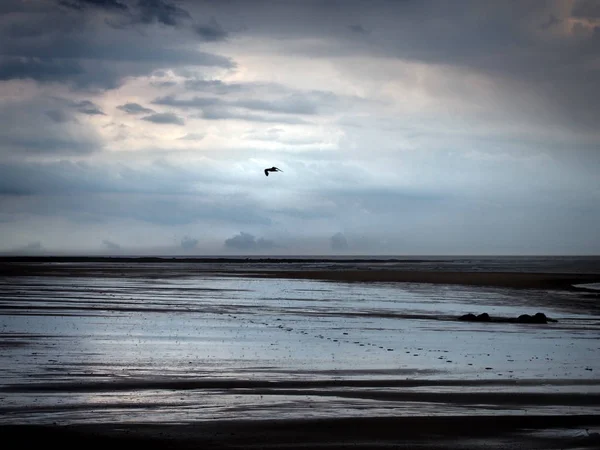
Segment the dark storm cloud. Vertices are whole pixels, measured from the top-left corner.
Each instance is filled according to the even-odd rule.
[[[271,249],[277,247],[273,241],[262,238],[256,239],[254,235],[244,232],[240,232],[239,234],[232,237],[233,238],[226,239],[224,244],[226,248],[245,251],[262,250]]]
[[[128,10],[127,5],[117,0],[59,0],[58,4],[65,6],[75,9],[80,10],[86,7],[91,6],[89,7],[104,8],[110,10],[117,10],[124,11]]]
[[[135,1],[131,0],[127,1],[111,0],[59,0],[59,4],[78,11],[84,11],[89,8],[96,9],[103,9],[112,12],[117,12],[122,14],[122,18],[126,20],[118,26],[137,23],[142,23],[146,24],[157,23],[170,26],[178,26],[183,20],[191,18],[189,12],[175,3],[167,0],[139,0]]]
[[[205,41],[213,42],[214,41],[221,41],[227,39],[228,34],[216,20],[213,18],[206,24],[202,24],[194,26],[194,31]]]
[[[191,49],[185,44],[194,37],[172,26],[165,31],[169,36],[160,36],[156,33],[148,34],[141,30],[146,29],[145,23],[156,22],[164,24],[177,24],[181,18],[190,16],[187,12],[173,3],[159,0],[146,0],[138,2],[99,1],[71,1],[67,2],[76,8],[66,8],[55,2],[35,2],[26,8],[20,3],[14,3],[15,8],[8,8],[6,20],[0,20],[0,80],[28,79],[43,83],[64,83],[76,89],[112,89],[121,85],[126,78],[147,75],[158,69],[191,66],[217,67],[230,69],[236,66],[230,58]],[[101,22],[104,12],[141,23],[140,28],[136,33],[129,27],[112,29]],[[117,5],[128,5],[126,10]]]
[[[67,61],[44,58],[32,58],[2,57],[0,60],[0,80],[23,79],[30,79],[42,82],[54,82],[75,79],[81,76],[85,71],[77,61]]]
[[[142,117],[142,121],[143,120],[159,124],[166,124],[185,125],[184,119],[177,115],[173,113],[156,113],[148,116]]]
[[[116,107],[119,109],[129,114],[143,114],[141,113],[147,114],[152,113],[155,111],[153,110],[145,107],[137,103],[127,103]]]
[[[147,49],[140,48],[137,53],[133,48],[116,50],[103,49],[92,45],[88,48],[89,52],[86,56],[84,51],[69,49],[58,58],[51,58],[44,56],[35,56],[35,54],[46,53],[45,49],[39,49],[33,52],[34,56],[14,57],[0,57],[0,81],[19,79],[29,79],[42,83],[64,83],[78,89],[113,89],[122,85],[123,81],[129,77],[141,76],[150,74],[158,68],[181,65],[191,65],[211,67],[233,68],[234,64],[230,59],[215,55],[200,52],[161,48]]]
[[[172,2],[164,0],[138,0],[137,7],[139,8],[140,14],[139,18],[144,23],[158,22],[167,25],[175,26],[181,22],[182,20],[191,18],[189,12]]]
[[[600,67],[590,62],[600,58],[600,29],[595,21],[600,16],[598,2],[594,0],[581,0],[574,3],[571,11],[566,3],[549,1],[524,1],[486,2],[471,0],[452,3],[437,0],[405,1],[376,0],[372,2],[348,1],[343,3],[323,1],[284,2],[231,0],[216,4],[200,3],[189,9],[195,14],[209,13],[228,18],[227,27],[245,30],[239,34],[260,38],[273,51],[335,61],[335,57],[376,57],[423,63],[439,68],[450,67],[471,74],[481,74],[491,79],[497,89],[502,90],[518,102],[530,96],[529,111],[522,113],[518,105],[508,113],[519,112],[527,119],[540,121],[535,112],[544,112],[543,125],[560,125],[588,133],[594,132],[600,112],[600,92],[596,80],[600,79]],[[570,22],[573,17],[583,21],[574,25]],[[359,39],[349,38],[349,29],[353,32]]]

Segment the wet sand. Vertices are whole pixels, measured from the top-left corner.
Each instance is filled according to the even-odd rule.
[[[418,370],[399,372],[370,378],[367,371],[360,379],[350,379],[341,371],[333,371],[327,378],[315,379],[318,370],[305,375],[296,371],[297,380],[229,379],[225,377],[216,379],[143,377],[136,379],[85,380],[74,383],[48,381],[4,386],[0,391],[0,417],[15,410],[1,405],[3,398],[14,393],[41,399],[59,394],[68,398],[87,393],[99,399],[106,392],[118,396],[130,392],[172,392],[182,397],[187,391],[198,409],[209,395],[224,400],[240,397],[291,399],[318,398],[326,405],[327,399],[382,402],[393,412],[382,416],[365,406],[364,413],[356,417],[345,417],[343,409],[339,415],[313,416],[307,406],[305,417],[277,418],[276,408],[269,419],[256,414],[252,408],[238,410],[231,418],[192,420],[160,420],[160,409],[154,409],[151,420],[138,419],[119,421],[96,421],[92,418],[74,423],[10,423],[0,425],[0,441],[3,445],[25,447],[56,445],[63,449],[79,448],[92,445],[114,448],[200,448],[213,449],[236,448],[334,449],[353,448],[448,449],[560,449],[600,448],[600,438],[588,435],[586,427],[593,433],[600,430],[600,380],[595,372],[589,372],[589,378],[580,380],[508,379],[422,379]],[[13,279],[21,276],[64,277],[128,277],[148,279],[217,272],[222,276],[301,280],[322,280],[338,282],[433,283],[448,285],[489,286],[524,289],[579,291],[572,285],[599,282],[599,275],[486,272],[452,272],[385,270],[291,270],[238,268],[234,271],[180,267],[165,275],[163,268],[132,265],[128,268],[77,266],[57,267],[34,263],[22,265],[2,263],[0,274]],[[590,291],[588,301],[576,305],[582,312],[595,310],[598,296]],[[162,406],[141,402],[134,407],[151,410]],[[406,410],[421,410],[420,414],[400,413],[405,405],[415,405]],[[190,408],[189,403],[169,405],[174,408]],[[116,407],[109,403],[99,403],[97,409]],[[25,335],[21,338],[24,346],[29,338]],[[35,407],[44,413],[44,405]],[[281,327],[274,322],[271,327]]]

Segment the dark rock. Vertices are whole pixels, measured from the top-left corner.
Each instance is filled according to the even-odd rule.
[[[546,324],[552,322],[557,322],[557,320],[548,318],[544,313],[539,312],[534,315],[525,314],[521,315],[516,318],[511,318],[491,317],[488,313],[484,313],[477,315],[470,313],[459,317],[459,320],[471,322],[483,322],[506,323],[540,324]]]
[[[539,324],[544,324],[548,323],[548,319],[545,314],[541,313],[536,313],[536,314],[532,316],[527,314],[520,315],[517,319],[518,323]]]
[[[528,314],[525,314],[518,316],[517,321],[519,323],[532,323],[532,316],[531,316]]]
[[[466,314],[460,317],[459,320],[464,321],[477,321],[477,317],[474,314],[470,313],[468,314]]]
[[[490,322],[491,320],[491,318],[488,313],[482,313],[477,316],[477,321],[480,322]]]

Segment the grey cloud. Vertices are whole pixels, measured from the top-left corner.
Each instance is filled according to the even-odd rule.
[[[317,114],[320,102],[327,101],[335,101],[335,95],[327,93],[307,93],[304,95],[296,93],[272,100],[242,99],[229,101],[213,97],[200,97],[196,96],[190,99],[179,99],[173,96],[159,97],[152,102],[155,104],[184,108],[202,108],[214,106],[240,108],[271,113],[292,114],[313,115]]]
[[[191,90],[197,90],[206,91],[217,94],[227,94],[233,92],[239,92],[247,88],[248,84],[236,83],[225,83],[220,80],[189,79],[184,82],[186,89]]]
[[[164,105],[173,107],[199,109],[201,110],[201,117],[208,120],[214,120],[235,119],[256,122],[299,124],[303,124],[307,122],[301,119],[286,117],[273,117],[237,111],[236,108],[259,110],[269,112],[280,112],[285,108],[289,114],[294,107],[302,108],[302,105],[292,105],[284,108],[283,104],[279,107],[272,105],[259,102],[245,101],[235,101],[229,102],[218,98],[204,97],[194,97],[190,99],[178,99],[173,96],[168,96],[155,99],[152,103],[160,105]]]
[[[204,134],[196,133],[189,133],[179,138],[178,139],[178,140],[182,140],[197,141],[204,139],[205,135]]]
[[[152,101],[153,104],[170,106],[184,108],[202,108],[207,106],[222,105],[227,104],[221,100],[216,98],[200,97],[194,97],[190,99],[179,99],[171,95],[169,96],[159,97]]]
[[[545,30],[550,28],[561,23],[562,21],[552,14],[550,14],[547,20],[540,25],[541,28]]]
[[[157,161],[143,166],[130,166],[123,164],[93,164],[82,162],[73,162],[65,159],[58,162],[0,162],[0,194],[26,195],[41,194],[107,193],[154,194],[185,195],[197,192],[196,185],[201,182],[211,184],[224,181],[209,173],[199,172],[184,166]]]
[[[196,239],[187,236],[182,239],[181,244],[180,244],[182,249],[187,250],[191,250],[197,247],[199,241]]]
[[[238,112],[234,110],[226,108],[214,108],[206,108],[201,112],[201,117],[207,120],[238,120],[251,122],[268,123],[283,123],[292,125],[307,124],[308,122],[302,119],[286,116],[285,117],[279,116],[270,116],[248,113]]]
[[[348,245],[347,240],[344,234],[340,232],[336,232],[330,239],[331,249],[335,251],[344,251],[348,249]]]
[[[256,239],[254,235],[244,232],[240,232],[239,234],[232,237],[233,238],[226,239],[224,244],[226,248],[238,250],[249,251],[262,250],[271,249],[277,247],[273,241],[262,238]]]
[[[46,250],[43,244],[39,241],[34,241],[22,246],[11,249],[7,254],[24,255],[37,255],[46,253]]]
[[[153,81],[150,83],[153,87],[154,86],[162,88],[167,88],[172,87],[177,85],[178,83],[174,81]]]
[[[367,34],[368,32],[364,27],[359,24],[355,24],[353,25],[349,25],[348,27],[352,32],[360,34]]]
[[[185,123],[184,119],[177,115],[173,113],[156,113],[148,116],[142,117],[142,121],[143,120],[159,124],[167,124],[184,125]]]
[[[53,109],[45,112],[46,115],[51,118],[54,122],[59,123],[64,123],[69,121],[72,120],[72,117],[64,111],[62,110],[57,109]]]
[[[89,125],[72,120],[70,115],[65,110],[67,103],[61,99],[39,98],[31,101],[19,103],[12,102],[0,103],[0,121],[3,125],[0,129],[0,155],[10,155],[23,157],[29,154],[88,154],[99,150],[102,146],[102,141],[94,128]]]
[[[110,250],[120,250],[121,248],[121,246],[120,245],[109,240],[104,239],[103,242],[102,242],[105,247]]]
[[[225,40],[228,36],[228,34],[216,20],[212,18],[209,23],[201,25],[196,25],[194,28],[195,32],[205,41],[211,42],[214,41],[220,41]]]
[[[2,199],[2,213],[8,215],[29,215],[45,217],[54,216],[63,217],[75,222],[93,222],[100,223],[117,219],[130,219],[166,226],[191,224],[200,220],[220,221],[226,223],[249,225],[270,225],[270,218],[261,212],[257,205],[245,196],[232,197],[200,192],[197,186],[200,181],[210,184],[220,181],[211,174],[202,174],[158,163],[142,168],[133,168],[120,165],[95,165],[63,161],[56,163],[0,163],[0,195]]]
[[[143,114],[141,113],[147,114],[152,113],[155,111],[153,110],[145,107],[137,103],[127,103],[116,107],[119,109],[129,114]]]
[[[87,100],[81,100],[83,101],[75,102],[71,105],[78,110],[77,111],[83,114],[90,115],[106,115],[94,102]]]
[[[199,201],[198,197],[159,194],[151,196],[136,194],[114,193],[111,194],[65,195],[44,195],[20,197],[17,202],[3,202],[3,213],[13,215],[30,215],[42,217],[62,217],[72,222],[103,223],[117,219],[127,219],[165,226],[189,225],[202,220],[216,221],[240,225],[267,225],[269,221],[245,204],[228,203],[226,206],[203,196]]]
[[[300,95],[291,95],[284,98],[271,101],[259,100],[253,99],[237,101],[233,103],[234,106],[241,107],[253,110],[287,114],[296,114],[313,115],[318,113],[318,106],[317,102],[309,98],[304,97]]]
[[[591,18],[596,19],[600,18],[600,3],[596,0],[577,0],[573,5],[571,12],[571,16],[579,18]]]

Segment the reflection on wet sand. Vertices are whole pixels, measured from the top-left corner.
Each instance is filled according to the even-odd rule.
[[[465,424],[481,419],[481,433],[501,446],[528,441],[535,448],[550,448],[546,437],[520,434],[525,424],[534,429],[584,426],[593,433],[600,421],[599,343],[600,319],[597,294],[564,285],[567,276],[536,275],[527,290],[495,283],[444,283],[447,273],[432,284],[412,274],[391,276],[387,271],[368,270],[370,283],[342,282],[362,279],[346,269],[341,277],[322,270],[319,281],[313,272],[255,271],[204,270],[196,266],[178,266],[177,275],[154,262],[151,268],[134,265],[130,268],[78,263],[77,267],[45,264],[1,277],[0,314],[0,422],[2,433],[18,433],[17,425],[58,425],[62,427],[37,430],[49,434],[84,429],[95,423],[104,436],[114,435],[119,426],[141,439],[146,434],[168,433],[183,446],[197,444],[207,432],[216,447],[241,444],[230,433],[250,434],[246,419],[258,421],[253,429],[265,433],[255,442],[285,446],[312,447],[360,443],[372,445],[376,436],[369,431],[344,430],[340,426],[376,427],[382,444],[397,446],[428,438],[427,426],[434,427],[440,440],[458,435],[473,439]],[[461,315],[485,311],[498,318],[542,312],[558,321],[544,324],[466,322],[458,320]],[[586,447],[590,442],[568,434],[553,442]],[[482,276],[461,274],[461,280],[487,280]],[[140,423],[152,423],[155,428],[144,428]],[[81,443],[70,433],[70,443]]]

